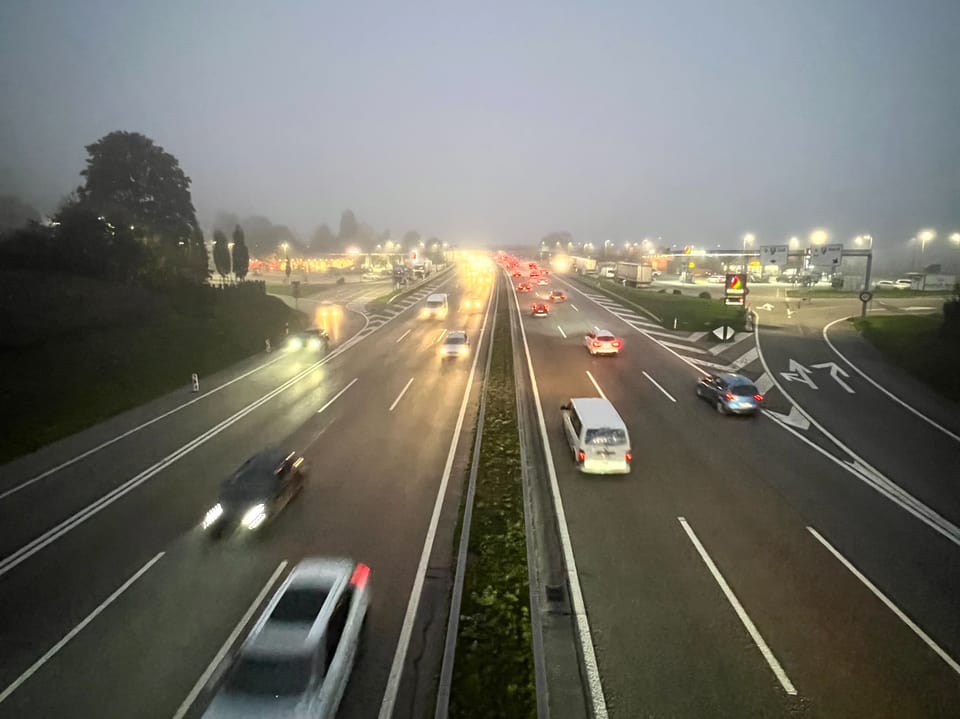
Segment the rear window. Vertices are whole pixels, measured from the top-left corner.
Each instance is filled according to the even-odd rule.
[[[447,336],[445,343],[449,345],[464,344],[466,340],[464,336]]]
[[[426,304],[427,304],[428,307],[440,307],[444,304],[442,300],[428,300]]]
[[[227,681],[226,685],[229,691],[242,694],[280,696],[302,694],[308,687],[311,676],[311,664],[309,655],[282,659],[270,659],[250,657],[241,657]]]
[[[271,621],[298,623],[312,623],[319,614],[327,597],[327,591],[312,589],[291,589],[286,592],[275,607],[270,617]]]
[[[586,433],[585,440],[586,444],[596,446],[616,446],[625,445],[627,442],[626,432],[622,429],[600,428],[602,429],[588,429]]]
[[[748,384],[742,384],[740,385],[735,385],[730,388],[730,392],[737,396],[752,396],[759,393],[755,386]]]
[[[608,334],[601,334],[596,336],[599,341],[610,342],[614,341],[616,339],[615,336]]]

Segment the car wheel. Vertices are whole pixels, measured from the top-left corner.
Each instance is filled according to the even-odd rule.
[[[723,404],[722,400],[718,399],[715,406],[718,413],[722,414],[726,414],[726,411]]]
[[[703,395],[702,390],[700,385],[698,384],[695,389],[696,393],[696,394],[699,398],[703,398]]]

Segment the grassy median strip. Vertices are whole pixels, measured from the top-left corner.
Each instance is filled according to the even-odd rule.
[[[537,714],[529,605],[529,596],[520,456],[508,302],[501,302],[495,319],[493,354],[486,390],[486,405],[470,540],[450,705],[450,716],[455,718],[498,717],[507,719],[533,717]]]
[[[872,344],[892,363],[900,367],[944,396],[955,401],[960,401],[960,373],[956,372],[960,364],[960,339],[941,332],[943,317],[940,313],[931,315],[907,315],[875,316],[862,320],[855,320],[854,324],[866,339]]]
[[[664,328],[691,331],[701,331],[713,329],[725,324],[737,330],[743,330],[745,317],[742,307],[724,305],[722,299],[710,299],[676,293],[672,288],[662,289],[633,288],[609,281],[588,277],[573,275],[572,279],[614,298],[641,308],[657,317]]]

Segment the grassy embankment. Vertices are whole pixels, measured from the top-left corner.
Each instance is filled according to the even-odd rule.
[[[855,291],[826,288],[804,288],[792,286],[787,286],[785,296],[789,298],[811,297],[815,299],[820,297],[827,298],[859,298],[860,291]],[[950,290],[924,291],[917,290],[879,289],[874,288],[871,292],[874,298],[888,299],[903,298],[943,298],[952,294]]]
[[[330,291],[339,286],[334,282],[326,282],[322,283],[300,284],[300,297],[304,298]],[[292,296],[292,288],[291,284],[275,283],[266,284],[266,291],[271,294]]]
[[[610,296],[651,313],[664,328],[691,331],[708,331],[726,324],[738,331],[743,330],[745,317],[741,307],[724,305],[722,299],[709,299],[683,294],[673,294],[673,289],[660,290],[627,287],[611,281],[571,274],[571,278],[587,286],[598,290]]]
[[[486,406],[470,541],[470,550],[460,617],[460,629],[451,695],[450,716],[455,718],[492,717],[525,719],[537,715],[532,651],[521,469],[508,304],[501,301],[496,320],[490,376],[487,383]]]
[[[138,287],[113,285],[78,277],[22,272],[0,272],[0,313],[6,319],[0,345],[0,402],[4,408],[0,444],[0,461],[9,460],[170,391],[183,387],[186,398],[192,372],[204,377],[263,350],[265,339],[279,340],[288,321],[292,330],[301,327],[302,316],[288,309],[281,300],[253,291],[219,291],[208,288],[174,294],[157,293]]]
[[[855,320],[854,324],[864,337],[880,351],[892,363],[900,367],[944,396],[955,401],[960,401],[960,374],[957,370],[960,365],[960,338],[948,336],[940,332],[944,317],[940,314],[930,315],[907,315],[873,316],[863,320]]]

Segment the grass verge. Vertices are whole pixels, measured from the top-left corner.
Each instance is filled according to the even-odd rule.
[[[450,716],[454,718],[492,717],[525,719],[536,715],[536,699],[532,647],[520,451],[517,421],[508,302],[501,302],[495,320],[491,369],[486,388],[486,406],[470,540],[470,549],[460,616],[460,628],[451,694]]]
[[[199,375],[203,389],[206,376],[263,350],[266,337],[278,342],[288,321],[292,331],[304,325],[306,317],[287,308],[280,299],[245,290],[223,291],[198,287],[184,294],[162,294],[135,287],[115,286],[78,277],[30,277],[30,273],[0,273],[3,289],[0,310],[8,318],[7,331],[0,340],[0,403],[4,408],[0,428],[0,462],[7,461],[180,387],[186,394],[192,372]]]
[[[844,290],[821,288],[801,288],[787,286],[785,297],[791,298],[808,297],[819,298],[817,297],[831,298],[836,297],[857,298],[861,292]],[[883,298],[887,299],[894,298],[928,297],[941,298],[946,297],[952,294],[950,290],[934,291],[883,289],[875,289],[871,291],[874,298]]]
[[[745,314],[741,307],[724,305],[722,299],[707,299],[696,296],[673,294],[672,288],[665,291],[627,287],[613,282],[587,277],[572,275],[571,278],[612,297],[641,308],[657,317],[664,328],[692,331],[700,331],[711,330],[722,325],[728,325],[739,332],[744,329]]]
[[[300,284],[300,297],[308,297],[331,290],[338,286],[334,281],[329,282],[312,284]],[[289,284],[267,284],[266,289],[269,294],[292,296],[292,286]]]
[[[960,375],[956,372],[960,363],[960,339],[942,334],[943,316],[937,315],[909,315],[876,316],[861,320],[855,320],[854,324],[864,337],[872,344],[892,363],[900,367],[942,395],[955,401],[960,401]]]

